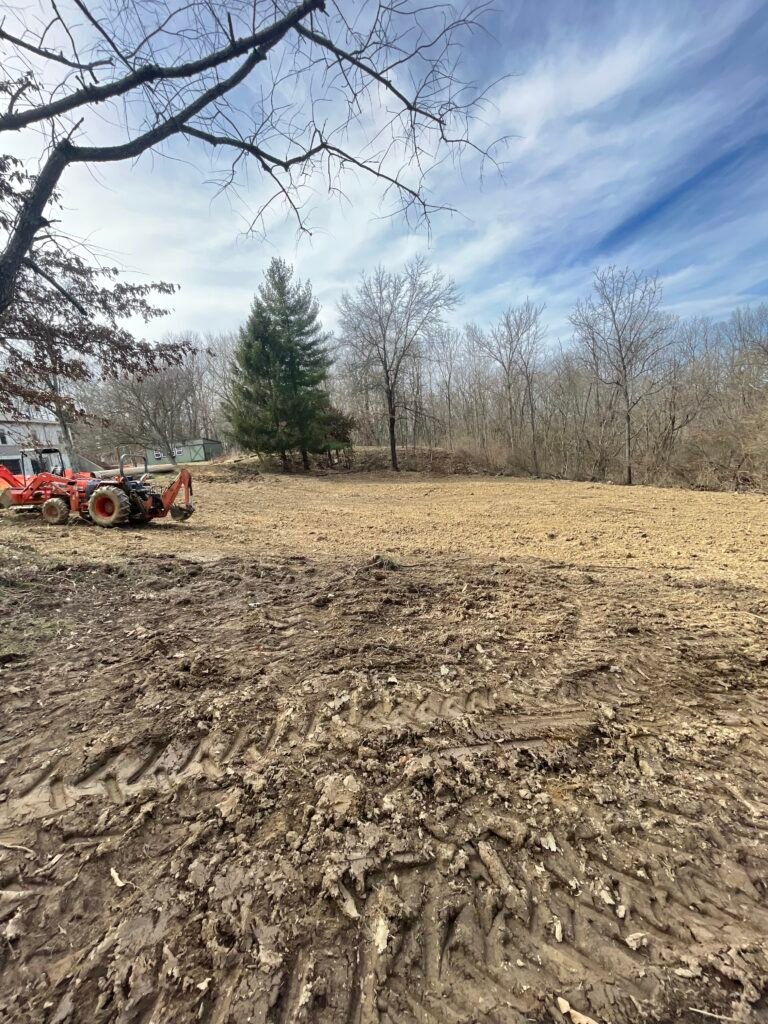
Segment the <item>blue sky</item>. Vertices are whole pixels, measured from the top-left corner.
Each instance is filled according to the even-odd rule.
[[[645,0],[633,3],[500,0],[486,36],[476,36],[465,52],[466,66],[479,83],[508,73],[478,129],[479,142],[510,134],[501,177],[489,172],[480,184],[477,164],[443,165],[431,181],[435,200],[455,206],[460,214],[436,216],[430,234],[412,231],[400,220],[383,220],[379,185],[364,177],[347,179],[348,202],[337,202],[318,192],[312,204],[313,238],[297,238],[294,221],[282,209],[270,213],[267,239],[243,236],[247,207],[257,205],[264,186],[256,173],[236,197],[214,194],[211,153],[195,145],[177,144],[170,155],[144,157],[136,165],[70,170],[64,184],[67,226],[108,250],[136,275],[175,281],[181,285],[171,316],[151,327],[155,337],[169,330],[229,330],[245,319],[252,295],[272,255],[282,255],[292,261],[301,277],[310,277],[331,328],[338,294],[379,261],[393,268],[420,251],[457,280],[465,299],[455,319],[488,324],[507,306],[529,297],[546,303],[551,340],[568,335],[567,311],[588,288],[593,267],[610,261],[663,276],[667,305],[682,315],[724,315],[735,305],[768,300],[768,3],[752,0]]]

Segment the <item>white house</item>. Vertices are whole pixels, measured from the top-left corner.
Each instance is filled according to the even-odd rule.
[[[48,410],[26,409],[23,418],[13,418],[7,413],[0,410],[0,462],[13,473],[17,474],[24,471],[28,473],[35,472],[44,467],[36,465],[33,457],[25,456],[22,468],[22,449],[52,447],[62,449],[63,433],[58,423]],[[69,460],[62,450],[62,459],[65,467],[69,467]]]

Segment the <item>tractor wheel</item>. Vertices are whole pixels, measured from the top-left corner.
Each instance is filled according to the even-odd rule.
[[[88,505],[88,511],[92,520],[100,527],[113,527],[125,524],[129,520],[130,512],[130,503],[128,495],[120,488],[116,486],[106,486],[96,489],[90,499]]]
[[[41,508],[41,514],[44,521],[50,525],[62,525],[66,523],[69,517],[70,511],[69,505],[63,498],[53,497],[45,501]]]

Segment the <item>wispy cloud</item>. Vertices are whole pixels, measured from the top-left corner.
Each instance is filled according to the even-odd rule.
[[[510,73],[480,129],[486,139],[510,133],[503,180],[489,175],[480,188],[476,165],[442,167],[432,182],[436,198],[457,207],[462,216],[441,215],[433,222],[431,241],[399,222],[382,219],[381,188],[361,173],[346,179],[346,199],[330,197],[321,177],[311,183],[312,237],[297,238],[295,221],[281,208],[269,213],[266,239],[243,237],[248,212],[264,198],[264,184],[255,172],[237,196],[213,193],[211,156],[196,146],[175,145],[167,157],[144,158],[136,165],[101,168],[98,183],[84,168],[71,169],[65,182],[67,226],[115,253],[125,265],[148,277],[177,281],[181,286],[172,315],[153,330],[229,330],[242,320],[269,259],[278,253],[293,261],[302,277],[310,277],[332,327],[335,301],[362,271],[380,262],[394,266],[422,250],[457,280],[465,297],[457,318],[486,322],[526,295],[547,303],[552,336],[567,332],[567,313],[576,296],[588,289],[591,269],[599,262],[625,263],[666,277],[668,303],[679,312],[722,314],[733,305],[765,297],[768,287],[768,173],[768,6],[758,0],[618,3],[554,1],[546,4],[508,4],[494,20],[491,38],[478,36],[466,57],[479,80]]]

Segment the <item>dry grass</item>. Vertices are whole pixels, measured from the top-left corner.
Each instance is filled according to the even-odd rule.
[[[343,477],[261,476],[226,466],[195,469],[196,516],[184,526],[165,521],[146,527],[108,533],[73,521],[64,529],[50,528],[34,520],[3,516],[0,543],[32,545],[57,557],[119,558],[142,551],[148,554],[169,552],[203,558],[237,554],[246,556],[296,554],[319,558],[387,553],[399,559],[423,561],[431,557],[538,558],[580,566],[621,567],[631,572],[668,571],[758,583],[768,581],[768,497],[564,482],[477,478],[375,475]]]

